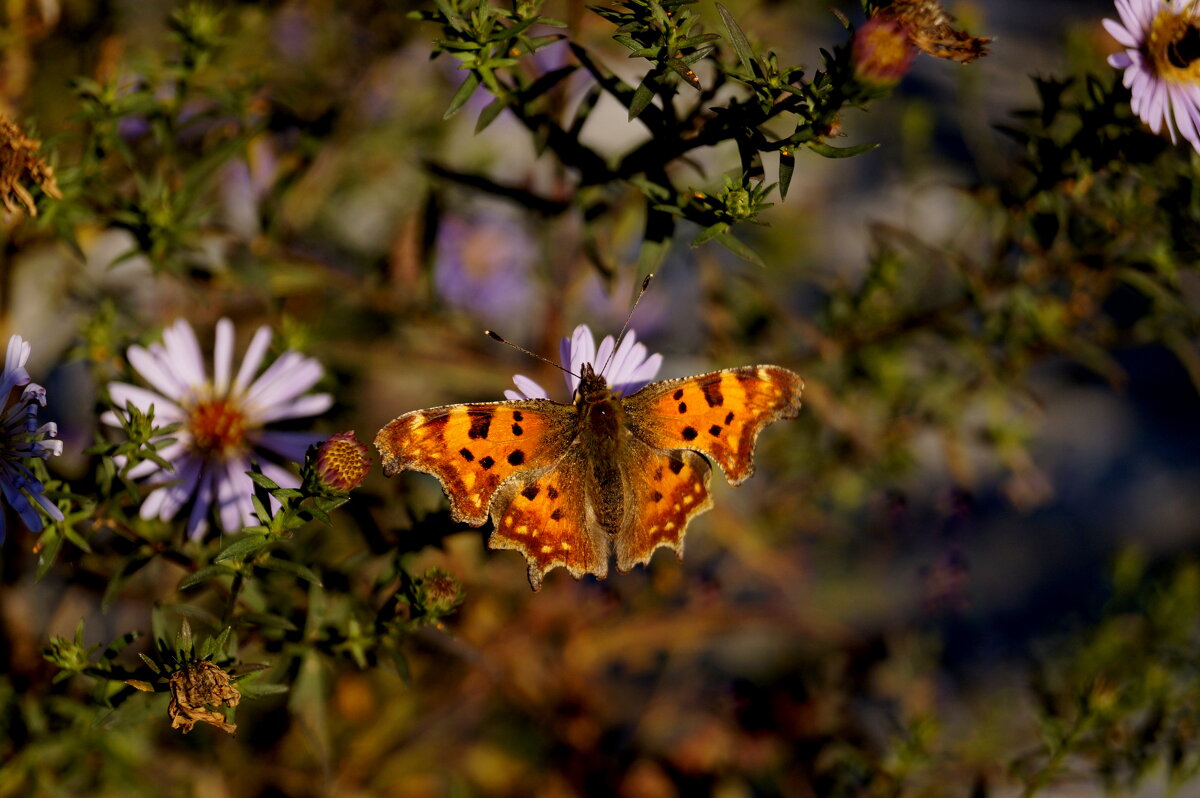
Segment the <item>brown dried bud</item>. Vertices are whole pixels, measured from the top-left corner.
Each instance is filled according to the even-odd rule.
[[[237,706],[241,697],[240,693],[230,680],[230,675],[210,661],[198,661],[175,673],[169,679],[171,698],[168,708],[168,714],[172,722],[172,728],[180,728],[184,734],[189,733],[197,722],[208,723],[232,735],[236,732],[237,724],[227,724],[223,713],[205,707],[206,704],[216,706]]]
[[[992,39],[985,37],[974,37],[952,26],[953,18],[945,12],[938,0],[893,0],[891,4],[878,8],[874,16],[887,20],[892,20],[900,24],[907,33],[912,44],[928,55],[965,64],[987,54],[987,45]]]
[[[52,168],[36,155],[41,145],[39,141],[29,138],[17,125],[6,119],[0,117],[0,202],[8,212],[17,212],[23,207],[32,216],[37,216],[37,206],[25,183],[37,185],[48,197],[61,198]]]

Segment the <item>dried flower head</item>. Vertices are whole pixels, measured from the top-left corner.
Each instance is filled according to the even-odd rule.
[[[210,661],[198,661],[176,672],[168,679],[171,698],[168,709],[173,728],[178,728],[187,735],[198,722],[208,723],[230,734],[235,734],[237,725],[226,723],[223,712],[208,709],[205,705],[234,707],[240,703],[241,694],[231,682],[229,674]]]
[[[862,27],[857,30],[851,44],[851,56],[855,77],[865,86],[883,89],[892,87],[902,78],[909,68],[914,56],[914,49],[904,28],[899,22],[872,16]]]
[[[363,481],[369,471],[371,463],[366,446],[358,441],[353,431],[346,431],[332,436],[320,445],[317,453],[316,466],[317,479],[323,487],[340,492],[348,492],[358,487]]]
[[[928,55],[965,64],[987,54],[986,46],[992,39],[985,37],[974,37],[952,26],[953,19],[942,7],[938,0],[894,0],[890,4],[879,7],[875,13],[879,19],[896,21],[903,27],[913,45]]]
[[[41,145],[40,141],[29,138],[17,125],[5,118],[0,118],[0,201],[9,212],[17,212],[22,205],[30,216],[37,216],[37,208],[32,195],[25,184],[37,185],[46,195],[57,199],[61,197],[52,168],[37,155]]]

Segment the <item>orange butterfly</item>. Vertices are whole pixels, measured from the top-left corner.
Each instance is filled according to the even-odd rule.
[[[710,459],[719,465],[732,485],[740,484],[754,472],[753,453],[758,434],[769,422],[798,415],[803,381],[796,373],[774,365],[749,366],[650,384],[624,397],[656,372],[660,357],[647,358],[632,333],[618,349],[606,338],[595,361],[608,364],[614,387],[593,367],[591,332],[581,325],[573,339],[578,343],[586,333],[586,345],[563,359],[579,371],[572,405],[541,398],[451,405],[410,412],[388,423],[374,439],[388,477],[410,468],[438,477],[449,499],[455,521],[480,527],[491,516],[495,526],[488,543],[492,549],[514,549],[526,555],[531,588],[538,591],[546,571],[562,565],[577,579],[588,573],[604,579],[613,549],[619,572],[648,562],[658,546],[671,547],[682,557],[684,531],[692,519],[710,508]],[[536,384],[520,376],[514,380],[526,393],[545,394]]]

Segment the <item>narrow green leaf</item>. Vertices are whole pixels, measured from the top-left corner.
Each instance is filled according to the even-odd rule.
[[[754,250],[728,232],[714,236],[714,240],[720,244],[735,255],[755,265],[765,268],[765,263],[762,259]]]
[[[880,145],[874,142],[848,147],[835,147],[823,142],[811,141],[805,145],[814,152],[824,157],[834,159],[852,157],[873,150]]]
[[[282,629],[288,631],[297,631],[298,627],[293,622],[286,618],[275,614],[267,613],[252,612],[241,615],[238,619],[239,625],[254,625]]]
[[[280,694],[287,693],[290,689],[288,685],[275,683],[260,683],[256,680],[247,678],[236,681],[238,690],[243,698],[255,699]]]
[[[746,70],[759,77],[763,77],[766,72],[753,50],[746,36],[727,8],[718,2],[716,6],[728,33],[729,38],[742,65]]]
[[[635,91],[629,106],[629,114],[628,119],[631,121],[639,116],[651,102],[654,96],[653,90],[646,84],[651,75],[647,75],[639,85]]]
[[[480,84],[479,76],[474,72],[469,72],[466,78],[455,93],[443,115],[443,120],[448,119],[460,110],[463,105],[468,101]]]
[[[795,164],[795,158],[794,151],[789,148],[780,149],[779,168],[779,190],[781,198],[786,198],[787,191],[793,175]]]
[[[247,471],[246,474],[254,483],[269,491],[277,490],[280,486],[275,482],[260,472],[254,471]]]
[[[719,235],[728,231],[730,226],[725,222],[718,222],[704,229],[691,243],[692,248],[698,247]]]
[[[249,535],[231,543],[220,551],[214,559],[216,563],[235,558],[241,558],[253,553],[267,546],[272,541],[269,537],[262,535]]]
[[[176,636],[175,645],[176,653],[183,659],[189,658],[193,652],[194,642],[190,623],[186,617],[184,617],[179,630]]]
[[[141,659],[153,673],[158,674],[160,673],[160,669],[158,665],[144,653],[139,652],[138,655]]]
[[[38,562],[35,574],[35,580],[41,580],[53,565],[56,560],[62,544],[62,540],[57,527],[51,526],[43,533],[38,542]]]
[[[183,579],[176,588],[181,591],[218,577],[226,575],[233,575],[237,572],[227,566],[214,564],[200,569]]]
[[[698,90],[702,88],[698,76],[684,60],[679,58],[674,58],[667,62],[667,65],[687,83]]]
[[[288,573],[317,586],[323,586],[319,576],[306,566],[291,561],[275,558],[269,558],[257,565],[267,570]]]
[[[475,133],[478,134],[487,128],[508,105],[502,99],[497,97],[483,109],[479,115],[475,128]]]

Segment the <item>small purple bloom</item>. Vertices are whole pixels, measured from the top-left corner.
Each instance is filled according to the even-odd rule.
[[[629,395],[639,390],[654,379],[662,365],[662,356],[658,354],[649,355],[646,347],[636,341],[636,332],[629,330],[614,353],[615,340],[611,335],[604,338],[597,350],[590,327],[580,324],[569,338],[563,338],[560,345],[560,360],[571,373],[564,373],[569,393],[572,397],[579,386],[579,374],[584,364],[589,363],[598,369],[614,391],[623,395]],[[549,394],[538,383],[523,375],[515,375],[513,379],[518,391],[506,390],[504,395],[510,400],[529,398],[549,398]]]
[[[1200,152],[1200,59],[1196,52],[1196,45],[1200,40],[1200,14],[1191,0],[1115,0],[1120,21],[1106,19],[1102,21],[1108,33],[1126,50],[1109,56],[1108,63],[1115,68],[1124,69],[1123,84],[1132,91],[1131,108],[1157,135],[1164,127],[1174,143],[1177,132]]]
[[[31,458],[45,459],[62,454],[62,441],[48,440],[58,435],[55,423],[38,424],[38,409],[46,405],[46,391],[33,382],[25,367],[31,352],[31,345],[18,334],[9,339],[3,370],[0,374],[0,396],[4,402],[0,426],[0,492],[31,532],[39,532],[45,523],[38,509],[58,522],[64,519],[62,511],[45,497],[43,485],[25,463]],[[4,539],[5,529],[4,514],[0,512],[0,540]]]
[[[261,457],[265,452],[287,461],[303,462],[307,447],[322,436],[266,429],[270,422],[321,414],[333,404],[330,394],[306,394],[324,374],[320,363],[291,350],[284,353],[259,375],[271,336],[269,327],[259,327],[235,376],[232,372],[234,325],[226,318],[216,324],[213,378],[208,377],[198,342],[190,325],[182,319],[163,331],[163,344],[130,347],[127,354],[130,364],[153,390],[115,381],[107,386],[118,413],[128,401],[144,412],[153,407],[156,424],[182,424],[171,436],[176,441],[158,452],[172,466],[166,471],[152,461],[143,461],[129,471],[131,477],[162,488],[151,493],[142,504],[140,517],[169,520],[192,502],[186,530],[193,539],[205,535],[210,507],[215,507],[223,531],[231,532],[256,523],[251,500],[254,485],[246,473],[255,461],[265,475],[283,487],[298,487],[299,478],[276,463]],[[121,426],[115,411],[102,415],[104,423]]]

